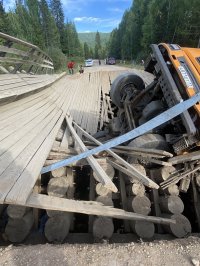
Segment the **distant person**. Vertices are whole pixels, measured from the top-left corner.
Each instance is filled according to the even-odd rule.
[[[141,63],[143,66],[144,64],[144,60],[142,58]]]
[[[74,74],[74,69],[75,63],[72,59],[68,64],[67,66],[69,71],[69,74]]]
[[[84,73],[84,69],[82,65],[80,65],[79,70],[80,75],[81,74]]]
[[[101,65],[101,60],[99,58],[99,65]]]

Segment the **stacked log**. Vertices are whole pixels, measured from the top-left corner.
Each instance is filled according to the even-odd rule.
[[[108,240],[112,237],[114,230],[114,226],[112,218],[111,218],[99,216],[94,218],[93,224],[92,231],[95,241],[99,241],[104,240],[102,239]],[[97,196],[96,201],[102,203],[103,205],[110,206],[114,206],[112,199],[112,194],[110,193],[106,194],[108,195],[103,195]]]
[[[163,225],[163,230],[167,233],[173,234],[174,236],[179,237],[183,237],[187,235],[189,233],[191,233],[191,225],[189,221],[182,213],[184,210],[184,204],[180,197],[179,198],[179,193],[180,189],[182,192],[182,189],[176,185],[172,184],[167,189],[163,190],[159,190],[159,205],[162,217],[171,218],[176,220],[176,224],[171,224],[167,226]],[[151,177],[152,175],[155,181],[156,179],[158,183],[167,180],[176,170],[174,167],[170,166],[165,166],[163,167],[155,170],[151,170]],[[182,184],[181,186],[182,188],[186,188],[186,184]]]
[[[150,214],[151,210],[151,203],[148,197],[144,195],[142,196],[136,196],[129,198],[128,199],[128,210],[140,214],[146,215]],[[153,237],[154,236],[155,228],[153,223],[145,221],[144,222],[138,221],[130,221],[130,227],[134,233],[135,233],[141,238],[149,239]]]
[[[145,215],[149,215],[151,211],[151,203],[149,199],[146,195],[145,186],[135,178],[135,179],[131,177],[127,177],[125,178],[126,184],[127,202],[127,206],[128,210],[136,213]],[[141,238],[149,239],[153,237],[155,230],[154,224],[150,222],[132,221],[130,221],[130,226],[131,230]],[[135,164],[132,164],[138,171],[145,175],[146,175],[146,173],[145,169],[142,165],[134,163]]]
[[[73,217],[72,213],[51,210],[47,210],[48,219],[45,225],[45,231],[44,229],[45,236],[49,242],[60,243],[62,243],[67,236],[69,232],[71,223],[72,223],[72,217]],[[68,169],[69,175],[67,172],[67,168],[66,167],[62,167],[51,172],[51,178],[48,184],[47,191],[48,195],[51,196],[63,198],[73,198],[74,191],[73,176],[71,169]]]
[[[26,238],[29,234],[32,228],[34,222],[33,215],[33,211],[31,208],[27,208],[23,206],[8,205],[7,210],[8,217],[8,222],[5,228],[5,238],[14,243],[19,243],[25,240]]]
[[[113,167],[107,162],[105,158],[100,158],[102,159],[98,159],[97,161],[100,165],[111,180],[114,178],[115,171]],[[94,171],[93,174],[93,175],[96,181],[99,182],[100,182],[99,178],[98,177]]]

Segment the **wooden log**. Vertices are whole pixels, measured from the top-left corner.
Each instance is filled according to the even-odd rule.
[[[187,178],[182,179],[180,182],[179,188],[180,192],[185,193],[187,193],[188,190],[190,185],[190,177],[185,177]]]
[[[145,166],[140,165],[142,164],[136,163],[131,163],[130,165],[135,168],[135,169],[143,175],[146,176],[146,171],[144,167]],[[139,182],[141,183],[137,178],[132,176],[128,176],[129,181],[132,183]]]
[[[103,169],[110,179],[112,180],[114,176],[115,172],[114,168],[105,160],[107,159],[102,158],[104,159],[97,159],[97,161],[99,164]],[[97,180],[99,183],[100,181],[96,173],[94,172],[93,171],[93,175],[96,181]]]
[[[24,206],[9,205],[7,208],[7,213],[10,218],[14,219],[18,219],[23,218],[24,215],[32,209],[30,208],[28,208]]]
[[[126,188],[127,194],[130,196],[144,196],[145,194],[145,189],[144,185],[141,182],[137,181],[135,183],[127,185]]]
[[[155,231],[155,227],[153,223],[144,221],[130,221],[130,226],[133,232],[137,234],[137,236],[138,236],[143,239],[151,239],[154,235]]]
[[[167,213],[174,214],[178,214],[182,213],[184,209],[184,205],[182,200],[177,196],[161,196],[160,199],[160,203],[159,201],[160,207],[162,212]]]
[[[34,222],[33,216],[33,212],[31,211],[27,213],[20,219],[15,219],[9,218],[5,230],[5,235],[8,239],[10,241],[15,243],[19,243],[23,241],[28,235],[29,234]]]
[[[130,164],[126,165],[126,167],[123,166],[111,160],[108,160],[107,158],[107,160],[114,168],[123,173],[129,177],[133,178],[134,181],[136,178],[145,185],[149,187],[158,189],[159,187],[158,185],[146,176],[142,175],[139,171]],[[134,169],[133,171],[131,170]]]
[[[158,190],[154,189],[153,188],[150,192],[150,197],[152,204],[152,214],[156,216],[156,217],[160,217],[161,216],[161,212],[159,204],[159,197]],[[161,225],[157,224],[156,226],[157,230],[157,233],[163,233],[163,229],[162,229]],[[154,178],[151,176],[151,177],[154,182]],[[151,172],[150,174],[151,175]]]
[[[96,190],[97,195],[102,196],[110,196],[110,198],[112,194],[111,191],[104,186],[100,183],[99,182],[96,186],[95,190]]]
[[[66,167],[63,167],[56,169],[52,171],[51,172],[51,176],[55,178],[56,177],[60,177],[68,175],[67,174],[67,168]]]
[[[128,208],[130,211],[134,211],[134,212],[139,214],[148,215],[151,211],[151,203],[148,197],[144,196],[134,196],[136,197],[132,197],[128,198]]]
[[[45,231],[44,229],[45,236],[49,242],[55,242],[62,243],[67,236],[69,232],[71,220],[71,216],[67,213],[63,213],[62,215],[58,215],[50,217],[47,221],[45,225]]]
[[[165,232],[169,233],[175,236],[176,237],[180,238],[184,237],[188,234],[190,234],[192,230],[191,225],[189,221],[184,215],[180,214],[162,214],[162,216],[166,218],[170,218],[176,220],[176,224],[167,225],[163,225],[163,230],[164,228]]]
[[[50,179],[50,180],[47,187],[47,191],[48,195],[58,197],[66,197],[66,194],[69,187],[69,183],[68,182],[67,177],[57,177]]]
[[[176,171],[176,168],[172,166],[165,166],[157,169],[153,169],[151,170],[151,174],[154,178],[154,180],[158,183],[160,183],[168,179],[172,173]]]
[[[179,194],[179,189],[177,185],[174,184],[170,186],[163,190],[161,188],[159,191],[161,195],[165,194],[173,196],[178,196]]]
[[[114,227],[112,219],[107,217],[96,217],[93,224],[93,234],[94,238],[98,240],[105,239],[110,239],[112,236],[114,231]]]
[[[101,203],[106,206],[110,206],[114,207],[114,205],[111,197],[107,196],[98,196],[96,199],[96,201]]]
[[[125,184],[124,174],[120,172],[119,173],[119,178],[120,190],[120,194],[121,202],[123,210],[127,211],[128,209],[128,205],[127,196]],[[124,231],[128,233],[129,231],[130,233],[130,228],[129,221],[125,220],[123,221],[124,225]]]

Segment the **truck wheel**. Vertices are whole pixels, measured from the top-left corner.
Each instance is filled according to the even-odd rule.
[[[127,95],[126,94],[126,92],[130,91],[133,95],[133,96],[138,94],[138,91],[145,89],[145,85],[142,79],[137,75],[130,73],[125,73],[123,74],[122,74],[115,79],[111,86],[110,94],[112,101],[115,105],[119,107],[123,107],[123,96]]]

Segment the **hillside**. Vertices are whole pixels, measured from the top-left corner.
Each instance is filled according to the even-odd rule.
[[[95,46],[95,40],[96,32],[91,32],[89,33],[78,33],[78,36],[81,43],[82,43],[86,42],[90,47],[94,48]],[[102,46],[105,46],[109,39],[110,35],[110,33],[100,33],[101,41]]]

